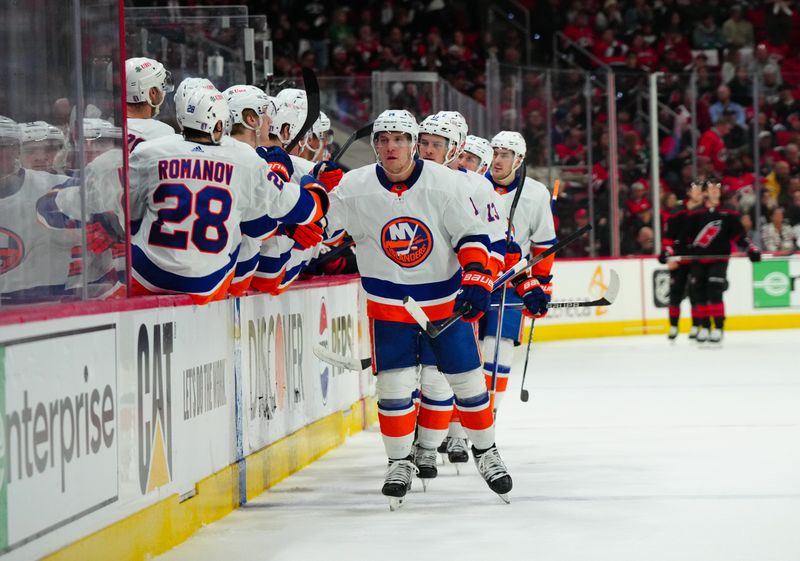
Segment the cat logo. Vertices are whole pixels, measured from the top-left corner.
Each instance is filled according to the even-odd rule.
[[[693,245],[696,247],[708,248],[713,241],[722,229],[722,220],[715,220],[705,225],[695,238]]]
[[[417,219],[408,217],[401,217],[388,222],[383,228],[381,234],[382,247],[386,255],[393,261],[402,267],[407,268],[415,267],[425,261],[433,247],[433,238],[430,230],[424,223]]]
[[[15,233],[7,229],[0,227],[0,274],[3,274],[17,267],[23,259],[24,255],[24,246],[20,237]]]

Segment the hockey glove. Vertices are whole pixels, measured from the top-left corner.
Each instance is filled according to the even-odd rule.
[[[294,170],[292,161],[288,153],[281,147],[274,146],[270,147],[259,147],[255,149],[259,156],[266,161],[270,170],[276,173],[283,181],[288,182],[293,174]]]
[[[552,276],[538,277],[523,278],[516,286],[516,292],[523,300],[525,307],[523,314],[529,317],[538,318],[544,317],[547,313],[547,308],[551,299],[552,289],[551,281]]]
[[[329,161],[324,161],[316,164],[312,170],[312,174],[325,188],[329,192],[333,190],[339,183],[343,176],[344,172],[337,162]]]
[[[488,311],[491,303],[491,293],[493,285],[492,279],[490,273],[477,263],[469,263],[464,268],[464,273],[462,279],[461,288],[456,296],[455,303],[455,309],[459,309],[469,303],[470,309],[463,317],[464,321],[473,322],[478,321],[483,314]]]
[[[297,225],[287,224],[285,227],[286,234],[295,241],[295,247],[301,249],[307,249],[315,246],[321,242],[324,236],[322,226],[318,223],[312,223],[305,225]]]
[[[757,262],[761,261],[762,254],[759,248],[755,244],[751,243],[748,247],[747,252],[748,257],[751,262]]]
[[[520,261],[522,255],[522,251],[520,246],[516,241],[510,240],[507,246],[504,262],[504,269],[508,270],[515,265]]]
[[[661,264],[666,264],[669,258],[675,255],[674,247],[668,246],[663,249],[659,255],[658,260]]]
[[[87,247],[91,253],[100,254],[106,251],[114,242],[114,240],[101,223],[94,222],[85,224],[86,225]]]
[[[302,175],[300,182],[300,186],[304,188],[316,199],[318,211],[316,221],[326,214],[329,207],[329,198],[326,190],[312,175]]]

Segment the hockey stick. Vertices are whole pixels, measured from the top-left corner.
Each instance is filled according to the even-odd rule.
[[[373,126],[373,122],[370,122],[353,132],[343,145],[338,149],[336,153],[332,156],[330,160],[337,163],[353,142],[361,139],[371,134]]]
[[[358,372],[371,367],[372,362],[371,358],[359,359],[344,356],[331,351],[319,343],[315,343],[312,348],[313,353],[319,360],[337,367]]]
[[[495,335],[491,382],[489,390],[490,400],[493,409],[496,413],[497,408],[495,404],[496,386],[498,371],[499,351],[506,297],[506,290],[502,288],[500,298],[500,306],[498,310],[497,323]],[[512,238],[513,220],[516,210],[519,201],[527,178],[526,171],[527,158],[523,157],[519,170],[517,191],[514,196],[508,216],[506,242],[505,244],[506,252]]]
[[[591,225],[587,224],[558,242],[537,256],[529,256],[522,260],[502,274],[493,284],[492,292],[496,291],[512,278],[559,251],[579,238],[591,229]],[[439,324],[437,324],[430,320],[425,312],[413,298],[406,296],[404,300],[404,306],[407,311],[429,337],[435,338],[443,331],[462,318],[470,309],[469,305],[465,305]]]
[[[529,392],[524,388],[532,343],[535,318],[532,318],[529,332],[522,378],[521,384],[520,397],[521,401],[527,402],[529,398]],[[558,196],[560,185],[560,179],[555,179],[551,203],[551,214],[555,214],[555,208]]]
[[[620,288],[620,282],[618,273],[611,268],[609,283],[605,293],[600,298],[593,300],[584,299],[578,300],[572,300],[568,299],[553,301],[548,304],[548,309],[555,308],[599,307],[612,305],[615,301]],[[512,303],[506,305],[506,309],[520,309],[524,308],[524,303]]]
[[[290,153],[311,128],[319,117],[320,111],[320,96],[319,87],[315,73],[311,70],[304,67],[302,71],[307,99],[307,113],[305,121],[297,134],[285,148],[286,152]]]
[[[527,402],[529,399],[529,394],[528,390],[524,388],[527,372],[530,353],[531,346],[533,337],[533,332],[535,319],[532,319],[531,326],[529,332],[528,340],[522,378],[521,385],[520,396],[521,402]]]

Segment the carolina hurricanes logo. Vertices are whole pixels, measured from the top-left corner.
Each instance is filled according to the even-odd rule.
[[[722,224],[722,220],[715,220],[707,224],[706,224],[696,237],[693,245],[696,247],[700,247],[707,248],[720,232]]]
[[[24,256],[24,246],[20,237],[15,233],[7,229],[0,227],[0,274],[3,274],[17,267],[21,262]]]
[[[400,217],[389,222],[383,227],[381,235],[382,248],[389,258],[402,267],[408,268],[417,266],[427,258],[433,248],[433,239],[430,230],[424,223],[417,219],[408,217]]]

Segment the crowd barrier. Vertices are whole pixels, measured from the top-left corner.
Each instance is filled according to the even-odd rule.
[[[133,299],[119,305],[97,303],[98,313],[0,326],[0,459],[0,554],[4,559],[144,559],[173,547],[202,525],[214,521],[344,441],[347,435],[377,421],[371,372],[356,373],[337,369],[316,360],[311,347],[319,342],[349,356],[369,356],[368,332],[357,278],[345,277],[322,283],[306,283],[277,297],[259,295],[194,307],[182,298]]]
[[[551,310],[545,318],[535,321],[535,337],[536,341],[575,338],[668,333],[669,270],[652,256],[627,258],[583,259],[556,259],[553,269],[553,299],[599,298],[605,291],[613,268],[620,276],[620,290],[614,305],[607,307],[560,308]],[[734,330],[743,329],[800,328],[800,256],[786,257],[766,256],[762,262],[753,264],[745,257],[734,257],[729,260],[728,277],[729,287],[724,296],[727,317],[726,329]],[[688,331],[690,324],[690,309],[688,299],[684,299],[681,309],[681,331]]]
[[[141,560],[165,551],[344,441],[347,435],[377,421],[372,373],[342,371],[319,361],[310,350],[318,342],[339,353],[358,358],[370,356],[364,297],[355,276],[305,283],[277,297],[258,295],[195,307],[182,297],[157,297],[96,304],[97,310],[76,316],[66,307],[59,318],[44,320],[50,312],[24,314],[0,327],[0,554],[9,561],[36,558]],[[554,299],[597,298],[605,292],[612,268],[620,275],[621,287],[615,303],[607,308],[555,308],[535,326],[536,341],[667,332],[668,269],[650,257],[594,260],[557,260],[554,269]],[[757,265],[737,256],[729,262],[730,287],[725,296],[729,329],[800,327],[800,258],[770,258]],[[682,327],[688,329],[688,302],[684,302]]]

